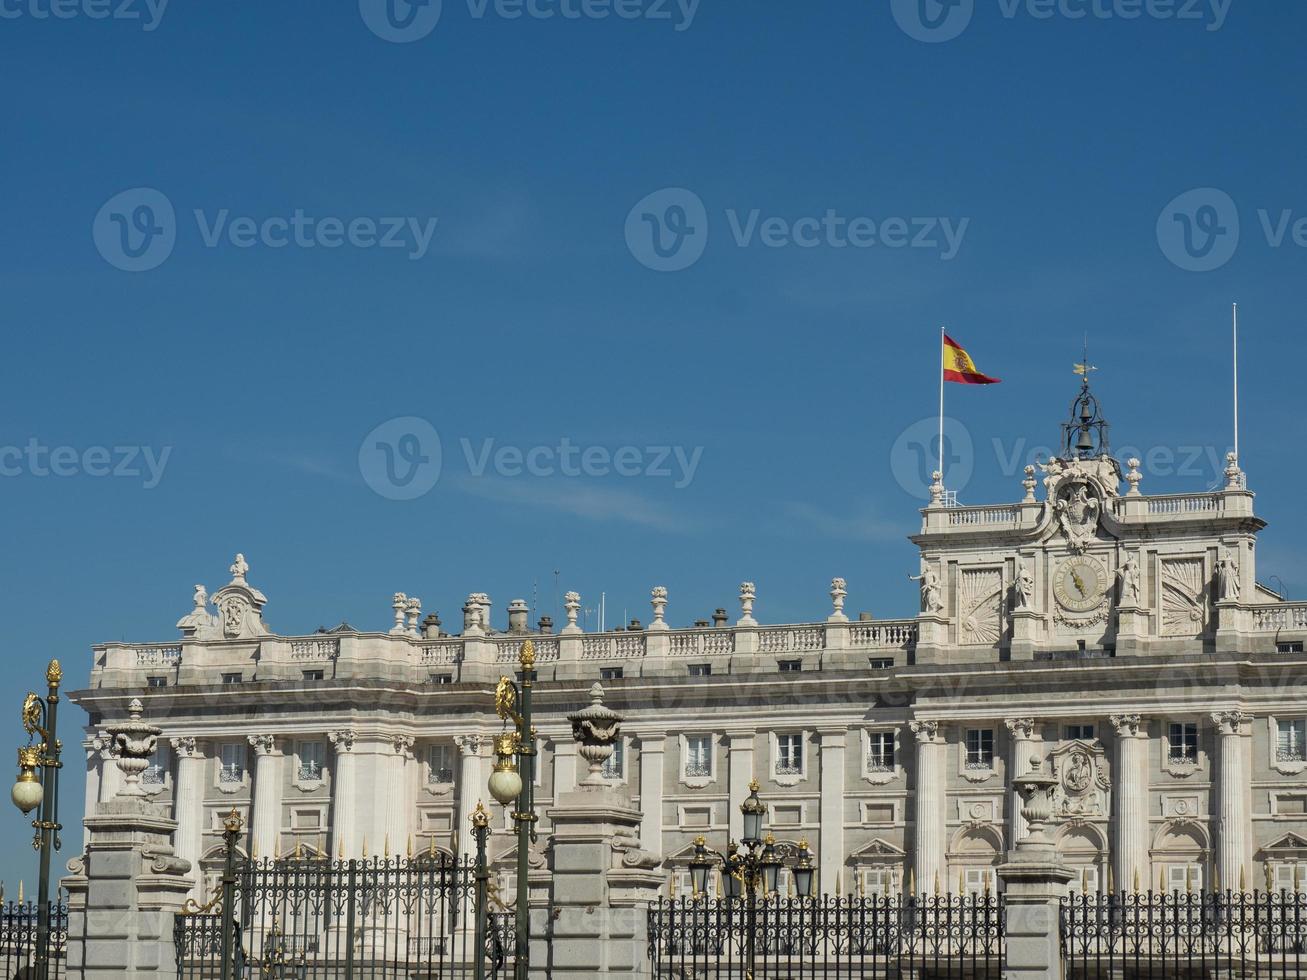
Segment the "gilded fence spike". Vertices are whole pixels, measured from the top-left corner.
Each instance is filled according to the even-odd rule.
[[[1246,879],[1246,866],[1241,864],[1240,869],[1240,873],[1239,890],[1241,894],[1247,892]]]
[[[383,840],[383,856],[388,859],[390,855],[390,842],[388,833],[385,833]]]
[[[365,861],[368,857],[368,848],[367,839],[365,835],[362,840],[362,857]]]
[[[934,876],[934,894],[939,897],[940,891],[940,877],[937,869]]]
[[[835,894],[837,898],[842,897],[842,875],[837,875],[836,884]]]
[[[436,855],[436,844],[434,836],[429,839],[429,846],[428,853],[430,858],[434,859]]]
[[[24,901],[24,883],[22,879],[20,879],[18,893],[18,903],[21,905]]]
[[[910,867],[908,873],[906,893],[910,896],[915,895],[915,868]]]
[[[297,839],[295,844],[294,857],[296,861],[302,860],[302,841]]]
[[[414,854],[413,839],[412,835],[409,835],[407,839],[406,850],[406,857],[411,860]]]
[[[338,840],[338,856],[342,861],[345,856],[344,844],[343,837]]]
[[[1137,895],[1140,891],[1140,875],[1138,867],[1135,867],[1133,881],[1133,892]]]

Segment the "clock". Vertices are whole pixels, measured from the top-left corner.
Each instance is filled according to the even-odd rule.
[[[1098,607],[1106,596],[1109,584],[1106,569],[1098,560],[1088,556],[1079,556],[1066,560],[1057,571],[1054,583],[1055,596],[1062,607],[1073,612],[1088,612]]]

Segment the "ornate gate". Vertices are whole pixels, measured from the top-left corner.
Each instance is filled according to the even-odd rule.
[[[802,898],[716,899],[698,898],[664,899],[650,909],[649,948],[655,978],[762,978],[946,977],[981,980],[1000,980],[1004,966],[1003,899],[993,895],[941,895]]]

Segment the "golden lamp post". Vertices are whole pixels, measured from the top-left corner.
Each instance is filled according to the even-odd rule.
[[[62,672],[59,661],[51,660],[46,671],[48,694],[43,700],[37,693],[26,694],[20,716],[28,735],[28,744],[18,749],[19,774],[11,792],[13,803],[25,814],[39,810],[31,825],[35,828],[33,846],[39,853],[39,889],[38,893],[35,980],[48,980],[50,973],[50,869],[53,853],[62,846],[57,811],[61,744],[56,736],[58,693]]]
[[[529,846],[535,839],[535,816],[533,796],[535,745],[531,700],[535,661],[534,645],[528,638],[522,644],[519,661],[521,679],[516,683],[506,675],[500,678],[495,691],[495,709],[504,724],[504,731],[495,740],[496,763],[489,781],[489,792],[504,807],[517,803],[513,816],[518,837],[514,957],[514,980],[527,980],[529,967],[530,937],[528,870]]]

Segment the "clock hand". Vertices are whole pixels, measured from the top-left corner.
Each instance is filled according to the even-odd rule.
[[[1083,597],[1087,596],[1087,590],[1083,581],[1076,571],[1072,569],[1071,574],[1074,583],[1081,596]]]

